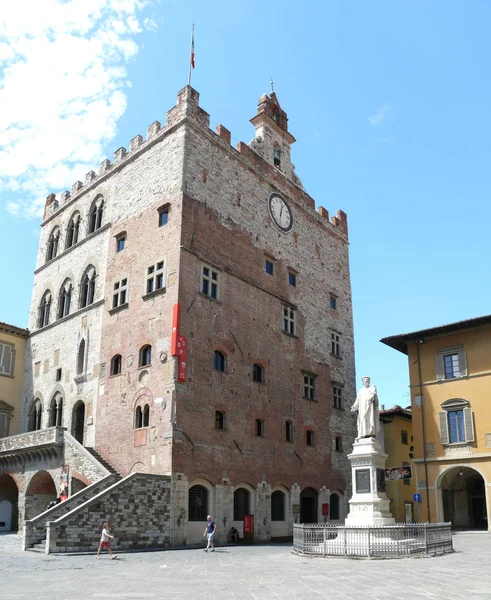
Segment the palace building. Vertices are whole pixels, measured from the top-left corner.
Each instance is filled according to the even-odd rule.
[[[451,522],[455,529],[491,530],[490,522],[491,512],[491,420],[488,402],[491,379],[491,361],[489,350],[491,335],[491,316],[488,315],[441,326],[385,338],[380,341],[408,356],[414,442],[414,459],[416,491],[421,497],[421,520],[432,522]]]
[[[48,550],[73,547],[65,532],[75,531],[82,514],[89,520],[96,504],[103,514],[116,514],[121,525],[139,519],[133,508],[117,500],[122,497],[144,504],[147,516],[165,499],[166,544],[199,543],[207,513],[217,521],[219,541],[225,541],[232,525],[244,536],[244,517],[254,516],[253,537],[257,542],[292,537],[292,523],[344,519],[350,494],[351,469],[346,457],[356,434],[355,421],[348,408],[355,396],[353,327],[346,214],[339,210],[333,218],[308,195],[294,169],[289,151],[295,141],[275,92],[261,97],[253,120],[254,140],[231,147],[231,132],[221,125],[211,131],[209,115],[199,106],[199,93],[189,86],[179,92],[176,106],[167,113],[165,124],[151,123],[145,140],[139,135],[107,160],[60,196],[48,195],[38,251],[27,344],[21,434],[0,441],[0,488],[7,479],[18,489],[19,524],[29,519],[41,531],[47,518],[38,516],[50,499],[68,495],[64,511],[53,507],[45,541],[27,534],[26,549],[35,540]]]

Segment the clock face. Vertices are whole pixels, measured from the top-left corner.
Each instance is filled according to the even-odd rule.
[[[291,231],[293,227],[293,216],[290,207],[284,198],[278,193],[275,192],[270,194],[268,204],[270,214],[273,221],[278,228],[283,232],[287,233]]]

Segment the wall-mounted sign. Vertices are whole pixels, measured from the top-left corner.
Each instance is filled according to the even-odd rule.
[[[410,479],[412,476],[412,471],[410,466],[400,466],[402,467],[385,468],[385,480],[393,480]]]

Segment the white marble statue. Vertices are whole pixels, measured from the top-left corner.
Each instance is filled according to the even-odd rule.
[[[362,377],[363,386],[359,391],[356,400],[351,409],[352,412],[358,411],[357,425],[358,431],[358,438],[371,437],[377,437],[380,427],[377,390],[375,386],[370,384],[370,377]]]

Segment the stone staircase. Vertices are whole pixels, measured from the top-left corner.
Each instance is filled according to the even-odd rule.
[[[75,442],[72,437],[65,433],[65,436],[70,438],[72,443],[78,445],[79,451],[88,455],[93,464],[97,466],[101,473],[105,472],[107,474],[91,485],[77,493],[31,520],[26,522],[26,532],[24,542],[24,549],[28,551],[46,553],[46,523],[57,519],[65,514],[72,511],[92,497],[118,482],[122,479],[122,475],[93,448],[82,446]]]
[[[120,480],[122,478],[119,472],[108,462],[93,448],[85,446],[85,448],[97,461],[113,475],[114,475],[116,480]]]

